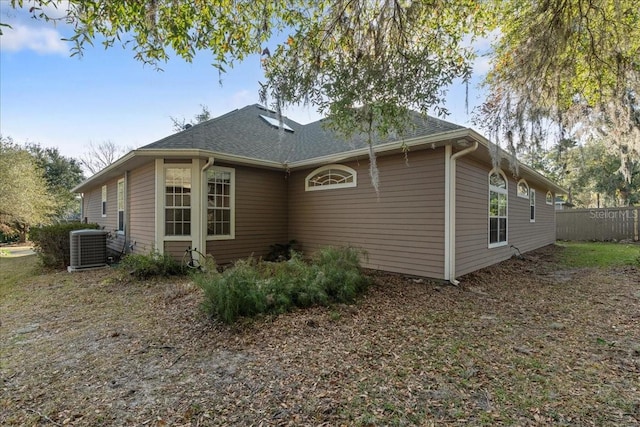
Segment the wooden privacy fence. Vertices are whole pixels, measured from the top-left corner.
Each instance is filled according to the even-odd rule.
[[[560,211],[556,211],[556,237],[561,240],[594,241],[606,241],[630,239],[636,241],[640,240],[639,236],[640,222],[640,208],[636,207],[628,208],[573,209]]]

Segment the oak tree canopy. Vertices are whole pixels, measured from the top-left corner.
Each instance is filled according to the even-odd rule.
[[[100,42],[107,48],[119,44],[131,47],[137,60],[159,67],[175,55],[190,62],[198,52],[208,51],[213,57],[213,65],[222,73],[251,54],[261,54],[266,80],[262,83],[261,98],[278,111],[286,104],[309,103],[330,119],[330,126],[347,136],[355,132],[384,135],[401,130],[408,125],[408,110],[444,112],[443,101],[447,87],[456,79],[469,80],[475,54],[472,42],[492,31],[498,36],[491,53],[491,69],[485,81],[488,97],[478,116],[495,140],[502,141],[513,150],[523,144],[536,146],[545,139],[602,139],[621,160],[621,170],[629,180],[628,162],[640,158],[640,10],[634,0],[544,0],[533,2],[514,0],[331,0],[228,0],[206,1],[166,0],[131,1],[107,0],[35,0],[30,10],[37,19],[50,20],[46,6],[67,7],[64,19],[74,28],[72,55],[81,55],[86,46]],[[12,7],[23,6],[24,0],[12,0]]]

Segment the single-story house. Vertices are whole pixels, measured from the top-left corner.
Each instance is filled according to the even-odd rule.
[[[368,144],[362,135],[346,141],[323,127],[323,120],[303,125],[283,116],[281,124],[275,113],[256,104],[238,109],[132,151],[73,189],[82,194],[82,216],[86,221],[99,223],[118,236],[109,243],[114,251],[145,253],[155,250],[181,259],[187,247],[205,249],[220,265],[243,257],[267,255],[271,245],[295,240],[306,255],[327,245],[350,245],[367,251],[364,267],[456,282],[454,278],[511,257],[516,251],[525,252],[555,242],[555,195],[565,190],[532,169],[521,164],[515,176],[506,157],[496,164],[490,154],[492,144],[476,131],[435,118],[414,115],[413,125],[403,136],[374,141],[380,184],[376,193],[369,174]]]

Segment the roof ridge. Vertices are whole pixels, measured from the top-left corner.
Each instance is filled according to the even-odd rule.
[[[415,110],[409,109],[408,112],[409,116],[420,118],[424,120],[433,120],[446,125],[451,126],[455,126],[460,128],[464,128],[464,126],[433,116],[429,114],[424,114],[420,112]],[[319,119],[315,121],[300,125],[304,127],[318,123],[325,122],[323,121],[328,121],[332,118],[330,116],[326,116]]]
[[[219,116],[209,119],[186,128],[166,136],[162,138],[140,147],[142,149],[150,145],[156,144],[164,141],[170,138],[172,138],[179,134],[188,132],[195,128],[199,128],[205,125],[213,123],[218,121],[228,116],[236,113],[251,106],[246,106],[240,109],[237,108],[233,110],[227,112]]]
[[[146,145],[140,148],[214,148],[259,159],[268,159],[289,162],[312,158],[338,152],[345,152],[363,145],[362,135],[358,132],[350,138],[341,137],[335,130],[326,126],[328,118],[324,118],[305,124],[300,123],[283,114],[279,114],[257,103],[254,103],[228,112],[170,135]],[[465,128],[456,124],[409,109],[409,125],[407,130],[374,137],[374,146],[394,140],[402,140],[422,135],[429,135],[449,130]],[[265,119],[282,120],[284,134],[273,135],[254,120],[258,120],[268,126],[276,127],[267,120],[263,120],[260,116]],[[285,127],[290,127],[294,132],[285,132]]]

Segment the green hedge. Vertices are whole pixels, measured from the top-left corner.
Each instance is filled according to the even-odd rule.
[[[45,267],[63,269],[70,265],[70,232],[75,230],[90,229],[100,229],[100,225],[96,224],[87,224],[79,222],[70,222],[38,227],[32,227],[30,230],[30,239],[34,244],[34,249]]]

